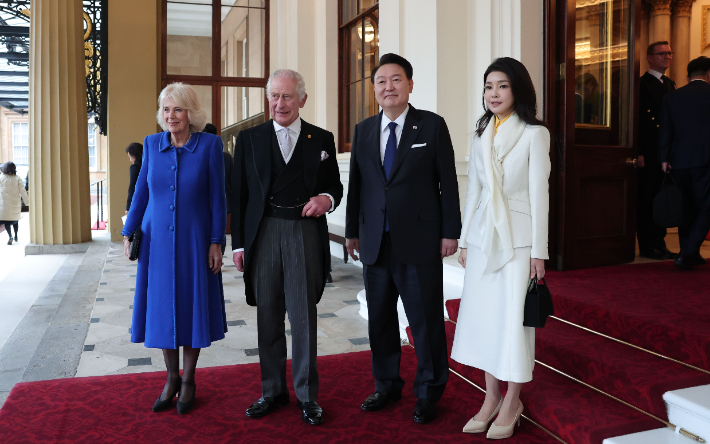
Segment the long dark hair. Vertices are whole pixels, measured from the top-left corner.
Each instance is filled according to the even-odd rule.
[[[9,161],[2,166],[2,173],[8,175],[16,175],[16,166],[14,162],[10,161]]]
[[[535,88],[528,72],[524,65],[517,60],[509,57],[502,57],[495,60],[487,69],[484,74],[484,86],[488,75],[492,72],[502,72],[508,77],[514,100],[513,110],[524,123],[531,125],[543,125],[545,124],[536,117],[537,112]],[[482,96],[483,106],[486,111],[482,117],[478,120],[476,133],[480,137],[495,114],[491,110],[487,108],[485,98],[485,85]]]

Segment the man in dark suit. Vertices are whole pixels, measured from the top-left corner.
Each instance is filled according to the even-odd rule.
[[[340,181],[333,134],[303,121],[299,116],[299,109],[305,105],[307,97],[302,76],[295,71],[283,69],[272,73],[266,88],[272,120],[239,133],[235,146],[235,164],[232,173],[232,190],[233,196],[231,226],[233,258],[238,270],[243,271],[248,305],[257,306],[258,349],[261,367],[262,397],[247,409],[246,416],[263,417],[278,407],[290,403],[286,379],[287,352],[284,316],[287,311],[291,325],[293,383],[303,422],[314,425],[322,424],[322,410],[317,401],[319,384],[317,368],[317,324],[316,305],[323,293],[326,277],[330,268],[330,255],[327,224],[324,215],[336,208],[342,197],[343,187]]]
[[[646,58],[650,69],[640,79],[640,89],[639,138],[637,166],[638,170],[637,193],[637,234],[640,256],[652,259],[675,259],[678,255],[668,250],[665,243],[666,229],[655,224],[653,220],[653,201],[661,186],[664,174],[660,167],[660,162],[658,158],[658,142],[660,123],[660,111],[663,98],[668,92],[675,90],[676,86],[674,81],[664,75],[671,63],[673,54],[667,41],[659,41],[648,46]]]
[[[698,252],[710,228],[710,58],[702,56],[691,61],[687,67],[689,83],[683,87],[666,95],[663,101],[661,112],[660,145],[659,156],[663,172],[670,168],[676,182],[682,190],[687,209],[682,226],[679,227],[679,237],[681,250],[675,263],[680,269],[689,270],[694,266],[708,263]]]
[[[353,137],[346,217],[346,246],[353,259],[357,260],[357,251],[364,266],[364,277],[368,307],[369,329],[375,392],[362,403],[361,408],[367,411],[381,410],[388,401],[399,401],[404,382],[399,373],[401,346],[397,313],[397,298],[401,297],[412,332],[418,361],[414,390],[417,400],[412,418],[420,424],[434,420],[436,403],[442,395],[448,378],[448,359],[444,327],[442,258],[455,253],[461,229],[458,189],[453,148],[444,118],[430,112],[416,109],[407,102],[413,87],[412,66],[406,59],[394,54],[385,54],[371,75],[377,101],[384,111],[357,124]]]

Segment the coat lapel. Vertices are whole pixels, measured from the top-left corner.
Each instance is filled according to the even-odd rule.
[[[374,124],[367,128],[363,136],[365,141],[364,145],[366,150],[366,156],[370,158],[373,162],[380,178],[381,178],[383,184],[386,183],[386,179],[382,163],[380,149],[380,139],[381,135],[380,130],[382,118],[382,112],[380,112],[377,119],[374,119]]]
[[[421,124],[419,124],[419,112],[411,105],[402,130],[402,134],[396,151],[395,158],[388,182],[391,182],[407,156],[411,150],[411,147],[416,140],[417,135],[421,129]]]
[[[271,120],[262,126],[259,130],[252,133],[250,138],[252,151],[256,172],[260,182],[264,198],[269,191],[272,171],[271,160],[271,147],[272,143],[278,143],[275,139],[275,134],[273,124]]]
[[[317,175],[321,160],[321,154],[320,149],[322,145],[320,140],[315,137],[312,125],[302,120],[302,125],[298,143],[302,144],[302,148],[304,171],[304,179],[309,193],[313,194],[316,183]]]

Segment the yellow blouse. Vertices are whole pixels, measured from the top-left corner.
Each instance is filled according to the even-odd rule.
[[[512,114],[511,112],[509,115],[504,118],[505,119],[500,120],[496,114],[495,118],[495,122],[494,135],[497,134],[497,131],[500,125],[502,125]]]

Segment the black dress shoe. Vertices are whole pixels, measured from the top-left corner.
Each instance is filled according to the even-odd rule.
[[[677,259],[678,255],[678,253],[674,253],[668,250],[667,248],[663,247],[664,248],[659,248],[658,250],[664,257],[664,259]]]
[[[178,398],[177,405],[177,414],[184,414],[190,411],[194,407],[196,390],[196,386],[194,382],[184,382],[181,384],[193,387],[193,394],[190,400],[186,402],[181,402]]]
[[[677,259],[674,261],[674,265],[675,265],[682,270],[683,270],[687,271],[692,270],[693,266],[691,261],[690,261],[688,256],[681,256],[679,255]]]
[[[641,251],[639,252],[639,256],[650,259],[657,260],[661,260],[665,259],[665,255],[663,253],[653,250],[649,250],[651,251]]]
[[[331,273],[328,273],[327,277],[326,278],[326,283],[332,283],[333,281]]]
[[[172,402],[174,397],[179,394],[182,383],[182,380],[180,379],[177,385],[177,389],[173,393],[173,394],[166,399],[162,401],[160,395],[152,408],[152,412],[158,412],[166,410],[172,407]]]
[[[285,393],[274,397],[262,397],[250,406],[246,411],[246,415],[254,418],[258,418],[266,416],[278,407],[286,405],[289,403],[289,393]]]
[[[297,407],[302,410],[302,421],[310,425],[320,425],[323,421],[323,413],[322,409],[316,401],[312,401],[306,402],[297,401]]]
[[[708,261],[699,254],[701,253],[697,253],[686,256],[686,258],[691,264],[692,265],[704,265],[708,263]]]
[[[418,399],[415,405],[413,416],[413,420],[418,423],[425,424],[431,422],[436,416],[435,412],[436,402],[424,399]]]
[[[380,410],[385,407],[388,401],[399,401],[401,398],[401,390],[387,393],[383,392],[376,392],[370,395],[361,405],[361,409],[363,410],[372,412]]]

